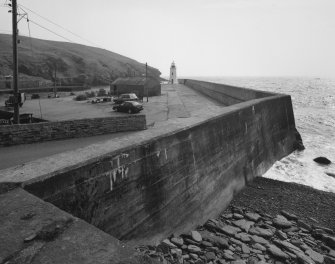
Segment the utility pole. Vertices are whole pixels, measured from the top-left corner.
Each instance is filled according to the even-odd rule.
[[[18,82],[18,63],[17,42],[17,32],[18,34],[17,25],[17,2],[16,0],[12,0],[12,35],[13,55],[13,83],[14,101],[15,99],[14,108],[14,122],[15,124],[19,124],[19,103]]]
[[[146,65],[146,73],[145,77],[146,75],[145,81],[146,79],[145,83],[146,89],[147,101],[148,103],[148,93],[147,80],[147,62]]]
[[[54,80],[54,98],[56,98],[56,85],[57,71],[57,64],[55,64]]]

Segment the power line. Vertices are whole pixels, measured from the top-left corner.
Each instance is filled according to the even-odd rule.
[[[29,37],[31,50],[32,56],[35,57],[34,54],[32,43],[31,33],[30,28],[30,21],[28,17],[28,14],[27,17],[27,21],[26,19],[29,33]]]
[[[29,20],[30,22],[50,32],[68,41],[72,43],[76,43],[75,42],[55,32],[43,26],[32,20]]]
[[[27,7],[25,7],[25,6],[21,4],[19,5],[33,13],[39,17],[56,26],[77,37],[96,46],[98,47],[102,47],[101,46],[91,41],[84,38],[77,34],[54,22],[47,18],[46,18],[43,16],[32,10]]]

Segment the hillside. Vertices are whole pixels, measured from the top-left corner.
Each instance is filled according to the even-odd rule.
[[[20,77],[24,76],[30,79],[40,79],[53,80],[55,67],[57,67],[57,78],[61,78],[63,83],[85,83],[90,85],[103,84],[110,79],[115,79],[120,76],[134,75],[138,76],[145,73],[145,65],[134,60],[110,51],[98,48],[73,43],[52,41],[26,37],[20,36],[20,43],[18,44],[19,70]],[[7,34],[0,34],[0,76],[12,75],[12,36]],[[159,79],[161,72],[153,67],[148,67],[148,74]]]

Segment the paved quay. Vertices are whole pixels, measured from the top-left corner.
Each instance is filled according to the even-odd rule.
[[[214,113],[222,112],[223,105],[211,99],[206,97],[191,89],[183,85],[176,84],[174,85],[162,85],[162,96],[149,97],[149,102],[144,101],[144,109],[142,113],[146,115],[148,130],[159,131],[157,135],[177,128],[181,128],[186,126],[196,118],[203,116],[210,116]],[[35,161],[31,168],[33,172],[35,166],[43,162],[47,162],[46,158],[50,157],[49,161],[62,158],[56,154],[67,153],[71,156],[77,155],[81,151],[86,152],[93,148],[106,145],[106,147],[111,143],[132,138],[134,139],[134,143],[138,142],[139,138],[135,135],[141,135],[149,131],[143,131],[141,132],[130,132],[110,134],[90,137],[70,139],[14,146],[1,148],[0,153],[0,176],[2,170],[15,167],[23,169],[26,163]],[[105,114],[107,111],[105,106],[103,106]],[[110,111],[114,114],[121,114],[113,111]],[[109,104],[109,110],[112,108]],[[188,122],[184,122],[187,118]]]

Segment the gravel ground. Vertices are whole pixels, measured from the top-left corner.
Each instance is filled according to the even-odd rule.
[[[335,230],[335,193],[323,192],[303,185],[278,181],[260,177],[258,177],[236,196],[230,204],[234,206],[243,207],[261,212],[267,213],[274,216],[283,210],[296,214],[300,218],[310,224],[314,224],[315,222],[309,218],[315,219],[324,226]]]

